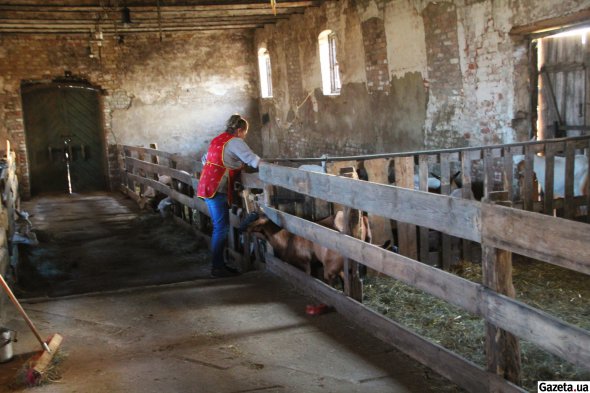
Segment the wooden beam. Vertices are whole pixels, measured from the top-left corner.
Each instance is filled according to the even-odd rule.
[[[369,214],[369,220],[374,244],[384,244],[388,241],[393,245],[394,240],[392,231],[391,222],[390,220],[374,214]],[[364,161],[364,167],[367,172],[370,181],[374,183],[388,184],[388,179],[389,159],[377,159],[373,160],[368,160]]]
[[[192,175],[187,172],[175,169],[165,166],[148,162],[138,159],[130,157],[126,157],[125,161],[127,165],[131,165],[137,169],[141,169],[151,174],[166,175],[191,186],[199,179],[194,178]]]
[[[267,2],[255,2],[239,4],[225,4],[221,3],[204,5],[165,5],[160,7],[161,12],[198,12],[212,10],[270,10],[271,8]],[[0,11],[53,12],[88,12],[92,13],[109,11],[114,12],[119,12],[114,7],[86,6],[45,5],[15,5],[5,4],[0,6]],[[282,0],[276,4],[276,9],[293,8],[300,8],[313,7],[321,5],[322,1],[317,0],[301,1],[296,1]],[[155,5],[147,6],[132,6],[127,7],[133,12],[144,12],[146,11],[157,12],[157,8]]]
[[[399,252],[403,255],[418,260],[417,237],[416,225],[409,221],[401,220],[403,222],[398,222],[397,226],[399,245]],[[394,159],[395,167],[396,186],[414,190],[414,157],[399,157]]]
[[[259,175],[262,181],[328,201],[342,204],[387,218],[431,228],[459,237],[480,242],[479,215],[479,202],[467,200],[380,184],[314,172],[309,172],[262,162],[260,166]]]
[[[520,347],[518,337],[486,321],[485,329],[486,331],[486,355],[488,371],[496,374],[518,385],[521,381],[521,366]],[[482,280],[484,286],[496,292],[507,296],[511,298],[515,298],[515,290],[513,285],[512,272],[512,252],[501,250],[488,246],[482,246]]]
[[[482,244],[509,251],[550,263],[586,274],[590,274],[590,228],[589,224],[496,205],[482,204],[481,209]]]
[[[508,34],[513,35],[526,35],[539,32],[555,30],[562,27],[574,25],[580,23],[587,22],[590,18],[590,9],[586,9],[575,13],[555,18],[551,18],[525,25],[513,27]]]

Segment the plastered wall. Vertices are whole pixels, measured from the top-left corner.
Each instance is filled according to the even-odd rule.
[[[557,2],[551,0],[493,1],[342,0],[327,3],[300,16],[256,31],[255,48],[265,47],[269,50],[273,72],[274,98],[260,100],[260,113],[268,120],[262,128],[265,156],[296,157],[390,152],[428,148],[440,148],[507,143],[530,139],[531,123],[528,40],[510,34],[511,29],[578,12],[589,7],[588,1],[571,1]],[[340,96],[325,96],[322,92],[317,37],[325,28],[335,31],[338,39],[337,53],[343,87]]]

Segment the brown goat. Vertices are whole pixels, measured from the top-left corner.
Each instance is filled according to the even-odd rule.
[[[304,270],[307,274],[311,274],[311,267],[314,262],[320,262],[323,266],[323,272],[324,280],[330,284],[334,284],[337,277],[342,277],[344,261],[344,257],[337,252],[328,248],[297,235],[293,234],[278,226],[265,216],[262,216],[247,226],[248,232],[257,232],[262,234],[272,247],[277,257]],[[329,216],[316,223],[322,226],[342,232],[344,229],[342,212],[338,212],[335,216]],[[370,238],[370,230],[367,217],[362,217],[362,229],[359,230],[364,241]]]

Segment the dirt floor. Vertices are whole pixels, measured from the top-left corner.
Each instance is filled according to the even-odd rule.
[[[28,358],[39,350],[39,345],[23,321],[13,310],[4,326],[19,331],[19,341],[14,344],[15,359],[0,365],[0,391],[69,392],[109,393],[118,392],[294,392],[377,392],[390,393],[413,392],[462,392],[455,385],[370,335],[335,312],[312,316],[305,314],[306,305],[315,301],[299,294],[285,282],[263,271],[248,272],[236,278],[209,279],[208,252],[190,233],[153,215],[140,214],[132,202],[117,194],[76,196],[27,203],[22,206],[30,212],[41,242],[39,246],[22,246],[23,264],[19,270],[19,295],[25,302],[24,306],[44,337],[56,332],[63,335],[62,360],[48,377],[49,383],[40,387],[25,388],[17,376]]]
[[[18,283],[17,288],[19,296],[27,298],[44,296],[53,297],[146,285],[177,282],[205,277],[209,274],[207,245],[199,242],[190,230],[179,226],[170,219],[163,219],[159,214],[146,212],[140,213],[135,202],[119,194],[98,194],[80,195],[79,194],[39,197],[22,204],[22,209],[28,212],[39,242],[37,246],[19,245],[20,260],[17,277]]]

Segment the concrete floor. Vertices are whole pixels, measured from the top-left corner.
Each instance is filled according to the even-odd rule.
[[[107,293],[58,299],[25,305],[26,310],[44,336],[58,331],[65,338],[61,348],[67,356],[60,366],[62,377],[60,381],[36,388],[35,392],[311,392],[450,392],[459,391],[452,384],[348,322],[340,315],[334,312],[316,316],[305,315],[305,306],[314,301],[302,297],[280,279],[264,272],[251,272],[238,277],[223,279],[208,279]],[[7,324],[20,332],[20,341],[13,346],[17,355],[11,362],[0,365],[0,385],[5,387],[21,365],[39,347],[25,325],[16,315]]]
[[[195,237],[182,239],[183,232],[157,223],[158,233],[146,226],[135,206],[118,194],[86,195],[33,200],[25,205],[27,210],[34,213],[33,222],[42,236],[40,246],[26,251],[28,268],[21,270],[21,299],[29,297],[24,306],[44,338],[56,332],[64,336],[62,351],[66,355],[59,369],[61,380],[34,389],[35,392],[143,392],[388,392],[460,392],[453,384],[355,326],[335,312],[314,316],[305,315],[305,307],[315,301],[299,294],[284,281],[264,271],[249,272],[235,278],[208,279],[208,252],[198,245],[190,246]],[[11,310],[4,326],[19,331],[19,341],[12,346],[16,355],[12,361],[0,365],[0,391],[14,391],[8,386],[27,359],[40,349],[33,335],[9,303]],[[176,256],[169,247],[171,238],[161,243],[162,229],[187,248]]]

